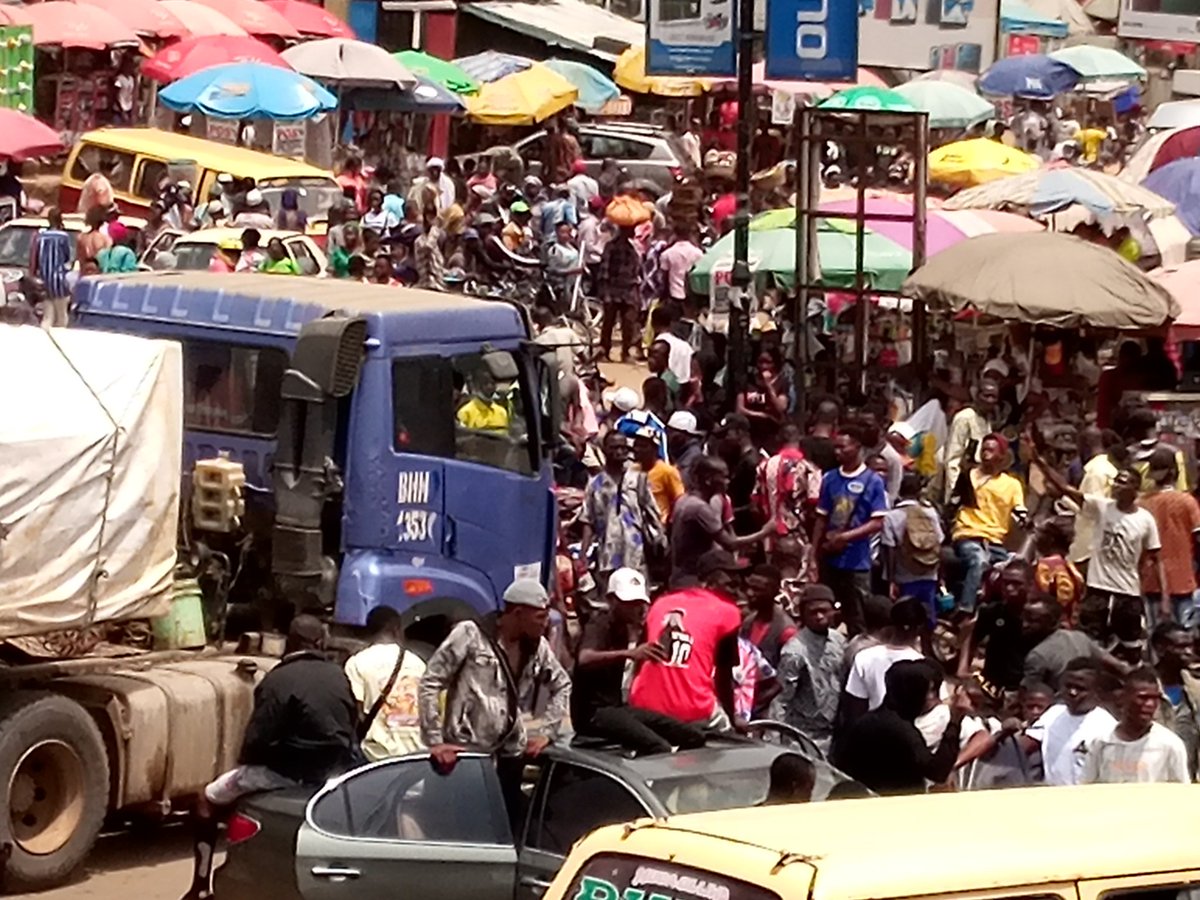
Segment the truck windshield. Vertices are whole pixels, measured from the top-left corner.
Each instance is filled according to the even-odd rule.
[[[536,445],[529,437],[537,431],[531,424],[533,403],[520,377],[510,378],[512,372],[522,372],[519,358],[505,350],[486,353],[472,353],[446,357],[407,357],[393,361],[393,390],[394,446],[397,451],[468,461],[529,475],[538,469]]]

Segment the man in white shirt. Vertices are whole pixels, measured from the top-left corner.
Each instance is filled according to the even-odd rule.
[[[362,725],[368,726],[361,740],[363,753],[370,761],[420,752],[425,748],[420,735],[417,690],[426,667],[421,658],[404,648],[401,616],[392,607],[376,606],[367,616],[366,625],[372,640],[371,645],[355,654],[346,662],[344,670],[360,709],[360,736]]]
[[[1080,783],[1090,741],[1111,731],[1117,720],[1098,703],[1097,683],[1102,669],[1095,660],[1083,656],[1069,662],[1062,678],[1062,701],[1053,705],[1026,730],[1020,743],[1029,755],[1040,748],[1043,760],[1045,782],[1051,785],[1074,785]]]
[[[852,660],[845,688],[845,707],[849,720],[880,706],[886,693],[885,677],[888,669],[899,660],[920,660],[924,656],[917,648],[928,625],[928,616],[922,603],[914,598],[903,598],[892,606],[890,618],[892,633],[888,641],[859,651]]]
[[[577,211],[580,215],[588,211],[591,200],[599,195],[598,181],[587,174],[587,163],[582,159],[577,159],[572,165],[572,175],[566,182],[570,198],[575,204]]]
[[[673,242],[659,254],[659,267],[665,275],[663,282],[665,295],[664,299],[682,304],[687,296],[687,277],[691,269],[703,255],[703,251],[694,240],[690,227],[685,224],[676,224]]]
[[[667,344],[669,351],[667,366],[682,387],[692,380],[693,357],[694,351],[690,344],[675,335],[672,331],[674,323],[674,311],[666,305],[660,305],[653,310],[650,317],[650,322],[655,342],[663,342]]]
[[[993,432],[991,420],[999,403],[999,388],[994,380],[986,378],[981,381],[973,404],[957,412],[950,423],[945,452],[945,483],[944,498],[949,503],[960,474],[966,462],[965,458],[971,443],[975,445],[975,460],[979,460],[979,450],[984,437]]]
[[[1084,463],[1079,489],[1082,494],[1108,498],[1112,496],[1112,485],[1119,470],[1109,454],[1110,449],[1121,446],[1120,438],[1112,431],[1085,430],[1080,437],[1081,446],[1090,441],[1097,451]],[[1090,559],[1095,542],[1095,532],[1096,524],[1093,516],[1081,508],[1075,517],[1075,532],[1069,552],[1069,560],[1076,564],[1085,563]]]
[[[444,173],[444,161],[438,157],[430,157],[426,164],[426,175],[420,177],[415,180],[408,196],[408,203],[415,203],[419,209],[422,205],[421,200],[426,185],[437,191],[437,209],[439,213],[456,203],[456,189],[453,180]]]
[[[1081,783],[1190,783],[1186,749],[1181,739],[1168,729],[1154,721],[1161,698],[1161,689],[1155,671],[1148,666],[1132,671],[1125,679],[1119,722],[1106,734],[1093,739],[1089,745]]]

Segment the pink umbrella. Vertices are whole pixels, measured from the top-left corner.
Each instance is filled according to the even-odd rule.
[[[1160,268],[1149,272],[1150,277],[1157,281],[1174,296],[1180,307],[1180,313],[1171,324],[1170,331],[1173,340],[1200,340],[1200,260],[1193,260],[1171,268]]]
[[[256,37],[300,39],[301,34],[283,15],[258,0],[194,0],[224,15],[248,33]]]
[[[226,16],[203,4],[189,0],[156,0],[181,21],[193,37],[198,38],[217,36],[238,37],[247,37],[248,33]]]
[[[32,25],[34,44],[38,46],[48,45],[85,48],[101,50],[111,46],[139,44],[139,38],[135,30],[109,13],[97,7],[72,3],[65,0],[49,0],[25,6],[22,11]]]
[[[319,37],[337,37],[356,39],[356,34],[346,23],[316,3],[305,0],[262,0],[265,4],[282,15],[303,34]]]

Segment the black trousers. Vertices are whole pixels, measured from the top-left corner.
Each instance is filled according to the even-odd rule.
[[[702,730],[669,717],[652,711],[625,706],[615,707],[603,707],[595,710],[586,725],[576,723],[576,727],[581,734],[608,739],[640,754],[669,752],[672,747],[688,749],[704,746],[705,736]]]

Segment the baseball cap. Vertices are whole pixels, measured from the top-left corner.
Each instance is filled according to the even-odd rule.
[[[245,202],[247,206],[257,206],[263,202],[263,194],[257,189],[252,189],[245,194]]]
[[[503,600],[506,606],[525,606],[537,609],[546,609],[549,605],[549,597],[545,588],[536,580],[528,578],[523,578],[515,581],[504,591]]]
[[[693,435],[700,435],[698,424],[696,417],[692,412],[685,410],[677,410],[671,414],[667,422],[667,428]]]
[[[747,569],[747,564],[738,560],[733,554],[723,548],[715,547],[700,556],[697,562],[697,574],[701,579],[718,571],[733,572],[739,572]]]
[[[530,212],[530,206],[523,200],[517,200],[511,204],[510,209],[512,213],[525,213]]]
[[[614,571],[608,580],[607,593],[615,595],[619,600],[627,602],[649,602],[645,577],[638,571],[624,566]]]
[[[622,387],[604,397],[613,406],[622,412],[626,413],[638,407],[640,399],[637,391],[628,387]]]

